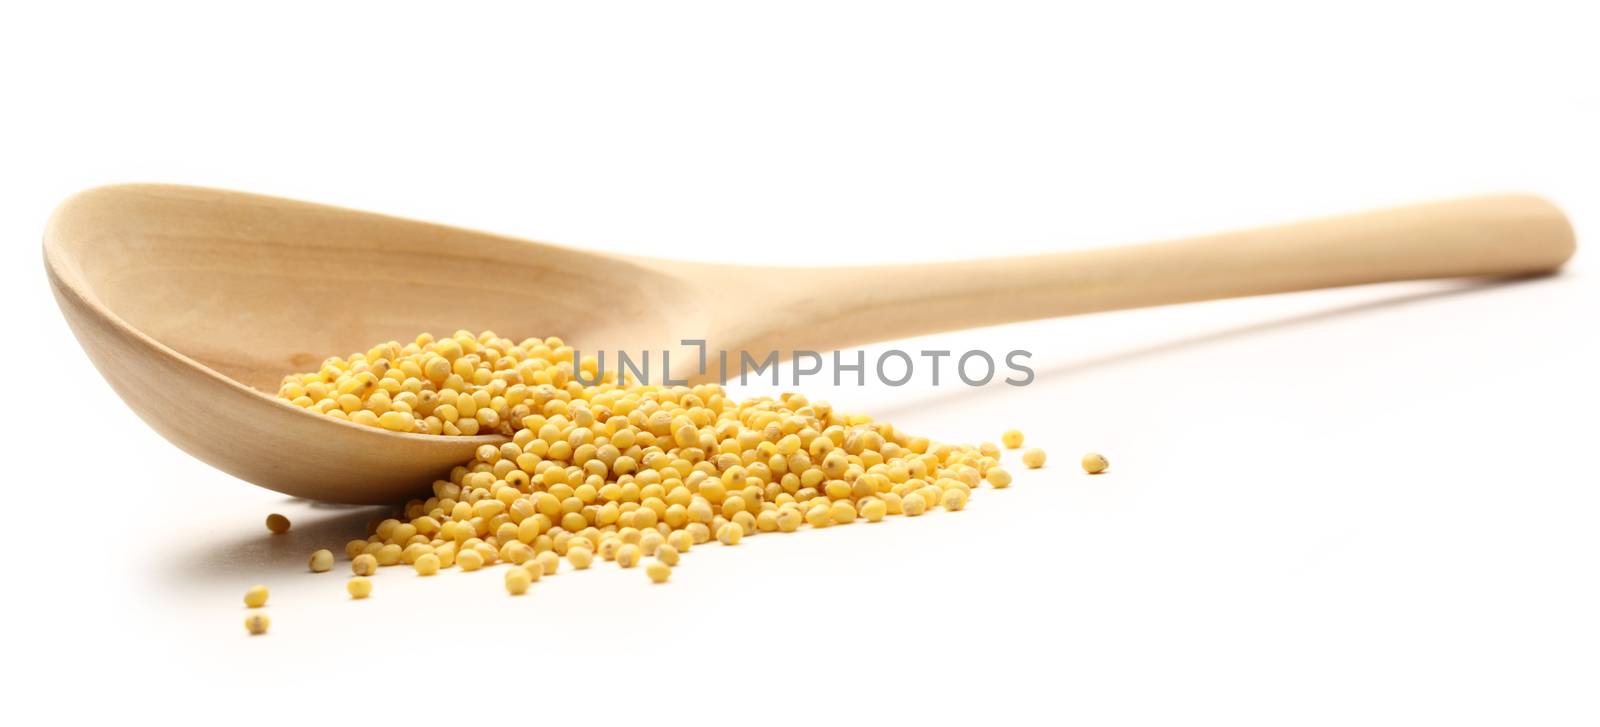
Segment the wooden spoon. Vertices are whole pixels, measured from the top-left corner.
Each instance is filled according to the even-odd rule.
[[[349,503],[391,502],[426,491],[429,483],[499,436],[443,437],[387,432],[307,412],[274,397],[283,374],[317,368],[323,359],[418,333],[492,329],[509,337],[560,335],[583,350],[678,350],[676,371],[688,360],[678,341],[693,337],[730,351],[829,350],[880,340],[1023,320],[1155,305],[1408,279],[1535,274],[1555,270],[1574,252],[1574,235],[1559,209],[1536,197],[1497,195],[1171,242],[1005,259],[876,267],[774,269],[615,256],[315,204],[221,190],[157,185],[128,185],[92,189],[65,200],[48,223],[43,248],[50,283],[70,326],[98,369],[139,416],[184,451],[251,483],[296,496]]]

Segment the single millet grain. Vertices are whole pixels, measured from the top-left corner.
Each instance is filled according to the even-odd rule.
[[[506,571],[504,578],[505,587],[509,594],[514,596],[526,593],[532,581],[528,570],[520,567],[513,567]]]

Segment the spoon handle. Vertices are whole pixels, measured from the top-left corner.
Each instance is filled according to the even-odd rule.
[[[1521,276],[1555,271],[1575,250],[1573,231],[1558,207],[1535,196],[1506,195],[1455,200],[1165,242],[1033,256],[870,268],[812,270],[799,305],[808,311],[810,337],[805,343],[814,348],[836,348],[880,340],[1026,320],[1159,305],[1393,281],[1476,276]],[[755,335],[750,343],[794,345],[794,329],[781,332],[782,342]]]

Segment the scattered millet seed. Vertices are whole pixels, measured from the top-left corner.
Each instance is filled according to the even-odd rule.
[[[804,516],[798,507],[789,504],[779,508],[776,519],[779,532],[795,532],[804,521]],[[684,547],[679,550],[686,550]]]
[[[248,615],[245,619],[244,624],[248,632],[252,635],[261,635],[266,633],[270,626],[270,618],[264,613],[256,612]]]
[[[1107,458],[1100,454],[1091,452],[1083,456],[1082,461],[1082,466],[1085,471],[1090,474],[1098,474],[1103,472],[1110,466]]]
[[[448,436],[498,434],[508,441],[478,446],[473,457],[433,484],[431,494],[369,524],[365,536],[344,545],[354,573],[363,577],[391,565],[471,571],[504,562],[533,581],[557,572],[563,559],[579,571],[600,558],[635,566],[651,553],[662,566],[714,538],[730,546],[751,535],[844,525],[898,515],[917,516],[936,506],[959,511],[982,482],[1003,488],[1012,478],[999,464],[1002,448],[1020,448],[1021,432],[1006,432],[1000,444],[952,445],[910,435],[888,423],[845,413],[796,393],[736,401],[720,385],[644,386],[610,371],[600,377],[594,356],[575,361],[573,349],[557,338],[509,340],[494,334],[459,331],[443,340],[424,334],[407,343],[387,342],[351,356],[326,360],[317,371],[287,376],[278,394],[293,404],[317,413],[389,430]]]
[[[638,546],[642,555],[647,557],[655,555],[656,552],[660,545],[664,544],[665,538],[658,530],[653,529],[643,532]]]
[[[985,473],[985,477],[992,487],[996,489],[1003,489],[1010,486],[1012,482],[1012,477],[1009,472],[1002,468],[998,467],[992,467]]]
[[[417,562],[418,558],[424,554],[433,552],[433,548],[426,544],[422,543],[411,543],[402,550],[400,557],[400,563],[408,565],[413,565]]]
[[[1031,469],[1036,469],[1040,468],[1045,464],[1046,458],[1046,454],[1042,449],[1034,448],[1026,451],[1023,455],[1023,461],[1026,466]]]
[[[265,605],[268,599],[269,593],[267,587],[263,585],[257,585],[249,588],[244,595],[244,602],[247,607],[252,608],[259,608]]]
[[[671,577],[672,568],[668,565],[662,562],[657,561],[647,565],[646,570],[647,575],[651,581],[658,584],[666,582]]]
[[[431,576],[437,574],[440,568],[440,562],[438,557],[434,554],[430,552],[422,555],[417,558],[414,563],[414,568],[418,576]]]
[[[291,523],[288,518],[281,514],[273,513],[267,516],[265,522],[267,529],[274,534],[281,534],[287,532],[291,527]]]
[[[364,599],[368,597],[372,590],[372,583],[369,579],[357,576],[352,578],[347,581],[347,590],[350,596],[354,599]]]
[[[382,546],[374,556],[379,566],[392,566],[400,563],[403,552],[402,547],[398,544],[388,544]]]
[[[506,561],[516,565],[522,565],[535,557],[535,553],[532,548],[519,542],[513,541],[503,546],[501,553],[500,560]]]
[[[331,551],[326,549],[321,549],[313,552],[310,557],[308,563],[309,569],[313,572],[326,572],[330,570],[334,561],[334,557]]]
[[[506,572],[504,579],[505,589],[513,596],[525,594],[532,582],[529,571],[520,567],[513,567]]]

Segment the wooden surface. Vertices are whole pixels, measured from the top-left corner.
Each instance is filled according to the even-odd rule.
[[[417,493],[491,437],[452,438],[392,433],[302,411],[272,395],[284,373],[313,369],[324,359],[418,333],[491,329],[509,337],[559,335],[583,349],[678,350],[680,338],[705,338],[712,347],[755,352],[828,349],[946,330],[1106,310],[1408,279],[1539,274],[1558,268],[1575,249],[1571,230],[1560,211],[1537,197],[1503,196],[1454,201],[1185,240],[1056,255],[873,268],[768,269],[661,260],[635,260],[349,210],[227,191],[156,185],[130,185],[89,190],[62,203],[46,229],[44,253],[53,291],[76,336],[100,372],[140,417],[183,450],[237,477],[280,492],[320,500],[359,503],[390,502]]]

